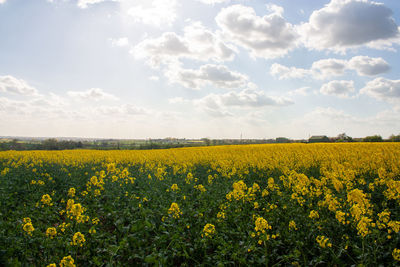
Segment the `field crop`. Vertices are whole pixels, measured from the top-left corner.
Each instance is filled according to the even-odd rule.
[[[197,265],[336,266],[397,266],[400,261],[400,145],[394,143],[302,144],[229,146],[142,151],[98,151],[86,150],[60,151],[0,152],[0,263],[9,266],[66,266]]]

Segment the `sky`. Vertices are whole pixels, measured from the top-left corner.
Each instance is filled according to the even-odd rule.
[[[7,0],[0,0],[0,136],[127,138],[256,138],[287,137],[297,139],[305,139],[312,135],[338,136],[341,132],[356,138],[377,134],[385,138],[400,132],[400,1],[396,0],[267,0]]]

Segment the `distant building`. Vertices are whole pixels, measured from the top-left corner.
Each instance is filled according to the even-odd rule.
[[[330,140],[327,136],[323,135],[319,136],[311,136],[308,141],[310,143],[317,143],[326,142],[330,142]]]

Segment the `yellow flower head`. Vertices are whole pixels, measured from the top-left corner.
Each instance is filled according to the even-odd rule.
[[[50,237],[52,239],[55,235],[56,237],[57,233],[56,228],[52,227],[48,227],[50,228],[47,228],[46,232],[46,236]]]
[[[68,196],[73,197],[74,197],[76,192],[75,188],[70,188],[68,192]]]
[[[295,221],[291,220],[289,223],[289,230],[298,230],[297,226],[296,225]]]
[[[75,233],[73,237],[73,241],[72,244],[78,246],[82,247],[86,240],[85,241],[85,237],[82,233],[78,232],[76,233]]]
[[[65,257],[61,260],[60,265],[60,267],[76,267],[75,263],[74,265],[74,259],[70,256],[66,256],[68,257]]]
[[[271,227],[266,220],[262,217],[258,217],[255,222],[255,230],[257,231],[261,231],[259,232],[265,233],[265,231],[271,229]]]
[[[203,237],[210,237],[210,238],[215,234],[216,230],[215,231],[215,226],[212,224],[207,223],[204,227],[203,230],[202,238]]]
[[[180,210],[179,205],[177,203],[173,202],[170,207],[168,211],[168,214],[170,214],[175,218],[179,218],[182,213]]]
[[[309,218],[314,219],[318,219],[319,217],[319,213],[317,211],[313,210],[311,210],[309,216]]]
[[[32,224],[33,223],[29,222],[23,225],[23,230],[26,232],[31,236],[32,236],[32,233],[35,229]]]
[[[392,253],[393,258],[397,261],[400,261],[400,249],[395,248]]]
[[[52,202],[52,199],[49,194],[46,194],[42,196],[41,201],[44,205],[48,205],[50,206],[52,205],[51,200]]]
[[[322,249],[323,248],[330,247],[333,245],[329,242],[329,238],[328,238],[324,236],[317,236],[316,240]]]

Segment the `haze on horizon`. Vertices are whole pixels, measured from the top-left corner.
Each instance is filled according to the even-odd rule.
[[[63,136],[136,139],[173,137],[182,138],[240,138],[272,138],[283,136],[294,139],[303,139],[315,134],[333,136],[345,132],[348,136],[361,137],[377,134],[387,137],[400,132],[400,6],[399,0],[320,0],[316,1],[300,0],[112,0],[0,0],[0,136]]]

